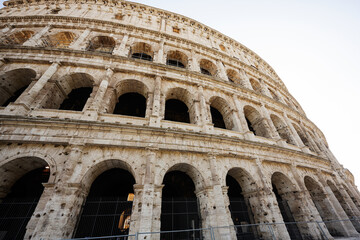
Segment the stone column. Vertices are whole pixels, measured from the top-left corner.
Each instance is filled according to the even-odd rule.
[[[130,234],[134,234],[137,232],[156,232],[160,231],[160,225],[161,223],[160,218],[161,214],[162,192],[163,185],[154,185],[154,171],[156,160],[156,155],[157,149],[148,148],[147,159],[146,161],[145,172],[142,182],[142,184],[134,184],[135,195],[132,213],[131,217],[130,230]],[[137,238],[142,239],[158,239],[158,235],[142,234]]]
[[[306,187],[303,183],[302,179],[298,173],[295,164],[291,164],[291,172],[299,187],[301,191],[295,192],[290,192],[286,194],[285,198],[288,202],[289,206],[292,207],[292,212],[296,212],[293,215],[296,221],[306,221],[312,223],[307,223],[301,224],[299,228],[302,234],[305,239],[309,238],[310,239],[322,239],[322,233],[315,221],[319,222],[323,221],[313,201],[311,196]],[[325,224],[320,222],[320,226],[328,239],[333,239],[329,232]],[[297,211],[299,208],[299,204],[301,204],[301,212]]]
[[[306,146],[305,146],[297,132],[289,119],[286,113],[284,111],[283,115],[285,122],[286,123],[291,134],[291,136],[293,140],[299,148],[301,148],[303,152],[307,153],[311,153],[310,149]]]
[[[208,207],[207,211],[209,211],[209,216],[211,224],[210,226],[214,227],[229,226],[233,225],[233,221],[232,221],[230,212],[228,207],[229,205],[229,201],[227,193],[227,186],[221,186],[220,180],[218,174],[218,169],[216,163],[216,154],[209,154],[208,157],[210,167],[211,175],[211,180],[212,184],[211,189],[209,188],[206,192],[207,199],[208,203],[207,207]],[[228,228],[216,228],[214,231],[215,239],[233,239],[236,235],[236,234],[233,228]]]
[[[322,175],[320,170],[317,170],[317,175],[326,192],[327,199],[326,197],[327,204],[332,210],[333,216],[337,217],[333,220],[339,220],[348,219],[348,217],[337,199],[331,189],[327,184]],[[347,221],[339,221],[337,225],[337,228],[344,236],[349,237],[359,236],[359,234],[354,227],[351,222]]]
[[[191,55],[189,59],[189,69],[192,71],[200,73],[200,65],[196,56],[196,54],[194,50],[192,48],[191,53]]]
[[[92,103],[89,107],[84,113],[82,119],[93,120],[97,119],[101,105],[104,99],[105,94],[109,85],[111,81],[111,79],[114,73],[112,69],[108,68],[106,72],[106,74],[104,78],[101,82],[97,90],[96,94]]]
[[[246,73],[243,69],[239,69],[239,71],[241,78],[241,85],[246,88],[251,89],[252,89],[252,88],[249,78]]]
[[[126,50],[126,45],[128,41],[129,37],[129,34],[125,34],[122,40],[121,39],[121,43],[117,48],[116,46],[113,52],[113,55],[117,55],[125,57],[127,57],[129,53],[127,49]]]
[[[274,223],[283,222],[283,220],[278,204],[276,197],[272,190],[271,182],[267,182],[263,170],[262,162],[259,158],[256,161],[256,168],[261,180],[261,186],[259,182],[259,184],[257,192],[243,194],[249,201],[253,214],[255,223]],[[271,227],[276,238],[277,239],[290,239],[288,232],[284,224],[272,224]],[[269,232],[269,226],[264,225],[263,225],[259,227],[259,232],[264,239],[272,239],[271,232]]]
[[[86,197],[83,186],[77,183],[66,183],[60,182],[58,183],[45,185],[45,189],[37,207],[32,217],[27,226],[27,231],[24,239],[34,239],[40,240],[65,239],[72,237],[83,203]]]
[[[162,39],[159,44],[159,48],[157,52],[155,54],[154,58],[154,62],[162,64],[165,64],[164,51],[164,44],[165,40],[163,39]]]
[[[272,98],[272,96],[266,84],[263,79],[260,78],[259,80],[261,88],[261,92],[268,97]]]
[[[34,35],[29,39],[25,42],[24,41],[23,46],[34,46],[41,45],[41,41],[40,41],[43,36],[51,29],[51,26],[49,25],[47,26],[46,26],[37,33]]]
[[[161,102],[161,84],[162,86],[161,80],[162,80],[160,76],[156,76],[155,79],[153,94],[152,109],[151,108],[150,122],[150,126],[159,127],[160,127],[161,117],[160,118]]]
[[[239,120],[239,131],[244,134],[245,139],[250,140],[254,140],[254,134],[249,130],[246,119],[245,118],[244,110],[242,105],[238,99],[238,96],[234,95],[233,96],[233,100],[237,111],[237,115]]]
[[[10,104],[10,105],[6,107],[6,111],[11,112],[15,114],[23,114],[29,111],[31,105],[34,101],[39,93],[44,87],[45,85],[51,78],[56,72],[60,66],[60,62],[55,62],[50,66],[35,84],[33,84],[29,91],[25,91],[16,101],[14,104]]]
[[[76,41],[72,42],[69,46],[70,49],[81,50],[85,50],[86,46],[86,38],[90,35],[91,31],[90,29],[85,29],[77,39]]]
[[[227,75],[225,71],[225,68],[223,64],[220,60],[217,60],[216,63],[218,69],[217,74],[218,77],[226,81],[228,81],[228,79]]]
[[[200,114],[199,118],[199,122],[202,126],[204,131],[206,132],[214,130],[213,129],[213,125],[210,121],[209,104],[207,104],[205,99],[204,94],[203,86],[199,85],[198,86],[198,95],[197,97],[199,106],[199,114]]]
[[[267,124],[269,127],[270,133],[272,137],[278,141],[279,145],[284,146],[286,146],[286,140],[282,139],[279,134],[272,120],[271,119],[270,115],[268,111],[265,106],[266,105],[262,103],[261,106],[261,112],[264,117],[266,120]]]

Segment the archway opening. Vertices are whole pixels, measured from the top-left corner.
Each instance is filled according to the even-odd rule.
[[[167,59],[166,64],[172,66],[183,68],[186,68],[187,62],[188,62],[187,57],[186,55],[179,51],[169,51],[167,55]]]
[[[187,105],[183,102],[179,100],[175,99],[169,99],[166,101],[165,108],[165,120],[175,121],[179,122],[190,123],[190,119]]]
[[[320,216],[325,223],[326,226],[330,234],[335,237],[338,236],[343,236],[345,235],[341,233],[341,229],[338,229],[339,225],[335,222],[330,222],[335,219],[336,219],[333,209],[331,209],[328,198],[327,197],[323,190],[321,189],[320,185],[316,183],[313,179],[307,176],[306,176],[304,180],[305,185],[317,210],[318,210]]]
[[[31,171],[22,176],[19,180],[17,180],[6,197],[0,200],[0,236],[2,240],[18,240],[23,239],[26,231],[26,227],[35,209],[42,194],[44,188],[42,184],[47,182],[50,175],[50,171],[48,165]]]
[[[273,191],[276,197],[281,214],[286,227],[291,239],[303,239],[298,226],[295,222],[297,219],[293,216],[294,212],[292,211],[291,206],[293,199],[291,199],[294,195],[296,191],[291,185],[292,185],[291,181],[282,174],[278,172],[273,174],[272,179],[272,185]]]
[[[78,111],[82,111],[89,97],[92,92],[92,88],[90,87],[80,87],[82,88],[77,88],[72,90],[68,95],[68,99],[67,97],[60,106],[59,110],[67,110]]]
[[[115,46],[115,41],[112,37],[104,36],[97,36],[90,41],[88,46],[87,49],[89,51],[94,51],[98,52],[107,53],[111,54]]]
[[[142,95],[138,93],[133,92],[131,93],[126,93],[120,96],[114,110],[114,114],[126,115],[131,116],[141,117],[145,117],[146,107],[146,98]]]
[[[17,69],[6,72],[0,76],[0,105],[4,107],[6,107],[9,103],[14,102],[16,101],[19,96],[23,93],[30,84],[32,80],[36,77],[36,72],[31,69],[23,68],[21,69]]]
[[[267,125],[265,120],[256,109],[250,106],[245,106],[243,110],[244,112],[244,116],[248,126],[249,131],[253,132],[255,134],[253,135],[270,138],[271,137],[268,130],[267,129]]]
[[[349,204],[344,198],[344,197],[337,187],[336,188],[335,184],[328,180],[327,183],[338,201],[349,219],[356,219],[356,220],[351,221],[351,222],[356,230],[356,231],[360,232],[360,224],[358,220],[356,218],[357,217],[356,215]]]
[[[273,115],[270,116],[273,123],[280,137],[285,140],[288,144],[297,145],[292,137],[290,132],[287,126],[280,118],[275,115],[271,114]]]
[[[153,51],[151,45],[148,44],[143,42],[141,42],[134,44],[131,48],[131,56],[132,58],[144,60],[149,61],[153,61],[154,52]]]
[[[236,180],[236,179],[228,174],[226,177],[226,184],[228,187],[228,195],[230,204],[229,208],[234,225],[244,225],[236,228],[237,239],[255,239],[254,232],[255,232],[252,226],[248,225],[252,223],[250,217],[252,213],[243,195],[243,191],[240,185]]]
[[[195,186],[193,181],[186,173],[179,171],[171,171],[166,174],[163,181],[164,187],[162,191],[161,231],[167,231],[187,229],[197,229],[201,227],[197,198],[194,192],[195,190]],[[187,231],[189,232],[167,233],[163,233],[159,239],[171,239],[175,240],[179,239],[200,239],[200,231]]]
[[[214,125],[214,127],[226,129],[226,127],[222,114],[215,108],[211,106],[210,105],[210,110],[212,118],[212,122]]]
[[[78,225],[76,230],[75,237],[93,237],[117,235],[124,235],[128,234],[130,226],[130,220],[133,200],[134,196],[133,185],[135,184],[135,180],[131,174],[127,171],[122,169],[115,168],[106,171],[99,175],[92,184],[89,194],[86,199]]]

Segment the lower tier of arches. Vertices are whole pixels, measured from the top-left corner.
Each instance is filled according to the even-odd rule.
[[[201,153],[161,149],[154,147],[144,148],[114,147],[77,145],[29,144],[8,143],[0,145],[0,231],[6,239],[61,239],[75,237],[92,237],[143,232],[152,232],[264,223],[308,222],[346,219],[360,216],[360,193],[353,184],[347,181],[338,173],[329,169],[318,169],[285,163],[270,161],[261,155],[254,155],[253,159],[220,155],[212,153]],[[313,224],[274,225],[273,232],[277,239],[322,239],[324,233],[328,238],[360,236],[359,222],[342,222],[335,224],[321,224],[322,233],[318,226]],[[215,233],[230,239],[272,239],[272,234],[258,227],[248,227],[235,231],[229,228],[224,228]],[[140,235],[140,239],[174,239],[211,238],[198,233],[189,232],[184,235]]]

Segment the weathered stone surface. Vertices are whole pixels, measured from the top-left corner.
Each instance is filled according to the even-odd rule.
[[[0,105],[0,198],[5,198],[16,181],[29,171],[40,167],[49,166],[51,174],[36,208],[27,226],[25,239],[61,239],[73,236],[85,199],[93,182],[101,173],[113,168],[126,169],[135,179],[134,191],[135,195],[129,233],[160,231],[163,178],[167,172],[176,170],[184,172],[193,180],[203,227],[233,226],[225,177],[230,174],[239,183],[251,214],[251,223],[280,223],[284,221],[277,198],[286,200],[294,220],[301,222],[347,219],[360,215],[360,195],[351,173],[340,165],[329,149],[324,135],[309,119],[272,68],[256,54],[239,43],[196,21],[167,11],[125,1],[89,1],[85,4],[71,0],[21,1],[9,0],[0,11]],[[359,237],[360,223],[321,224],[323,234],[315,223],[302,223],[298,227],[303,239],[321,239],[324,233],[330,240],[335,233],[347,237]],[[113,114],[119,97],[127,93],[138,93],[146,99],[145,117],[139,117]],[[79,88],[92,88],[91,92],[81,111],[58,110],[72,91]],[[170,99],[180,100],[188,107],[189,123],[165,120],[166,101]],[[273,234],[279,239],[290,239],[285,224],[273,225]],[[225,228],[214,233],[218,239],[236,239],[233,228]],[[222,116],[225,129],[214,126],[211,108],[216,109]],[[265,240],[273,237],[264,224],[257,230]],[[152,61],[131,58],[138,53],[151,57]],[[140,239],[159,239],[159,235],[139,235]],[[166,65],[168,60],[175,60],[184,67]],[[22,89],[25,90],[9,103],[8,99]]]

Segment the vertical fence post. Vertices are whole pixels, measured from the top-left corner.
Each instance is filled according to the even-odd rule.
[[[324,231],[318,221],[316,221],[317,224],[321,232],[324,237],[324,239],[328,240],[326,239],[328,239]]]
[[[210,226],[210,228],[211,240],[215,240],[214,230],[212,226]]]
[[[269,229],[272,236],[272,239],[275,240],[276,240],[275,234],[274,234],[272,226],[269,224],[267,224]]]
[[[135,235],[135,240],[138,240],[138,232],[136,232]]]

